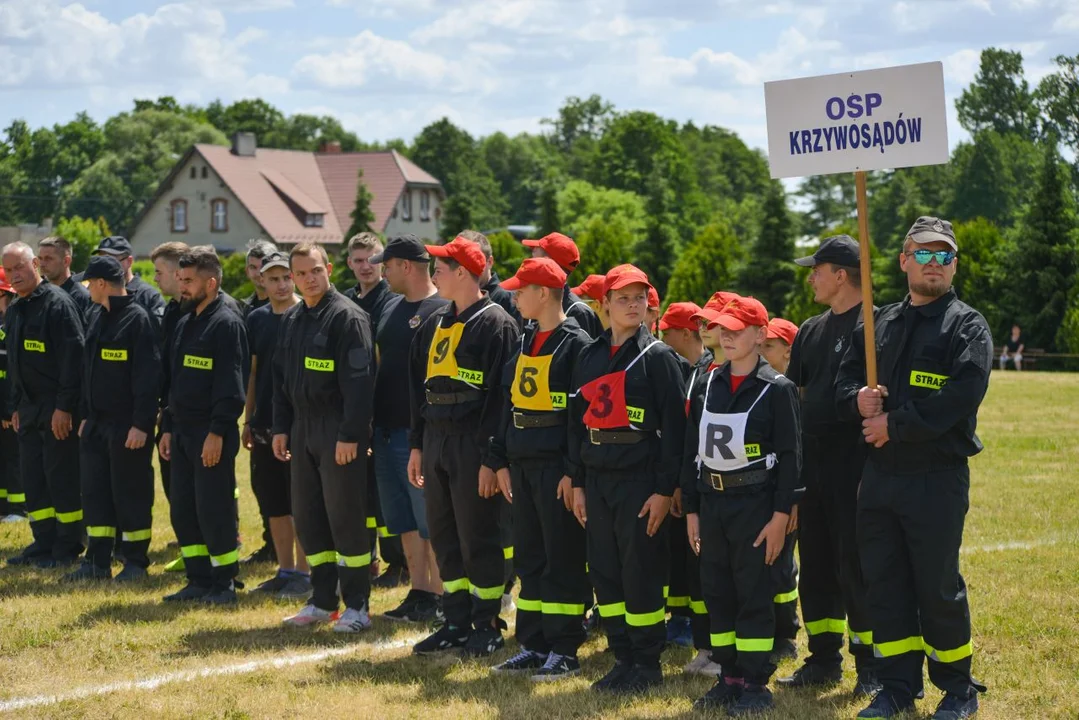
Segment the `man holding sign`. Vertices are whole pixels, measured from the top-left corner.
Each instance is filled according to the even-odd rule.
[[[954,720],[972,716],[978,709],[977,695],[986,689],[971,677],[971,624],[965,584],[959,572],[959,554],[969,497],[968,458],[983,450],[975,431],[978,408],[986,392],[993,358],[992,338],[984,317],[958,299],[952,286],[957,264],[957,243],[950,223],[933,217],[920,217],[908,233],[899,262],[908,279],[910,293],[903,302],[881,308],[875,332],[882,385],[867,388],[863,335],[857,330],[840,366],[836,385],[840,416],[862,419],[863,435],[870,448],[858,496],[858,540],[866,583],[878,678],[884,688],[859,718],[889,718],[913,708],[915,696],[922,690],[923,652],[928,657],[930,680],[946,694],[933,717],[937,720]]]

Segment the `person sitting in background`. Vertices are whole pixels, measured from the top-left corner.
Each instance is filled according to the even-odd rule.
[[[999,360],[1000,369],[1004,371],[1009,356],[1013,361],[1016,371],[1021,371],[1022,367],[1023,352],[1025,347],[1021,334],[1021,329],[1019,325],[1013,325],[1011,331],[1011,335],[1002,348],[1002,353]]]

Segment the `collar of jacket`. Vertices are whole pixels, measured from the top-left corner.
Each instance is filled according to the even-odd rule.
[[[69,275],[67,279],[62,283],[58,286],[63,290],[67,291],[76,284],[76,282],[73,275]]]
[[[48,292],[50,284],[48,281],[42,278],[38,285],[30,294],[23,298],[16,298],[27,301],[35,299]]]
[[[361,296],[359,283],[353,288],[355,300],[366,309],[366,305],[373,305],[378,298],[389,291],[388,281],[383,277],[366,295]]]
[[[126,295],[114,296],[109,297],[109,307],[108,312],[111,314],[116,313],[125,308],[134,302],[134,296],[130,294]],[[208,305],[207,310],[210,309]]]
[[[220,292],[206,307],[201,314],[196,313],[195,309],[193,308],[189,311],[192,316],[199,317],[208,317],[215,313],[218,309],[222,307],[222,296]]]
[[[462,313],[458,314],[456,305],[452,301],[447,307],[447,316],[454,322],[466,322],[478,312],[493,302],[490,298],[489,294],[485,292],[480,299],[465,309]]]
[[[697,362],[691,366],[691,370],[706,370],[714,362],[714,354],[709,348],[705,347]]]
[[[580,329],[580,326],[575,319],[568,317],[551,331],[551,335],[547,338],[547,342],[560,337],[571,330]],[[539,330],[538,322],[531,322],[525,329],[522,338],[525,350],[530,350],[533,342]]]
[[[307,313],[312,313],[317,315],[333,301],[333,299],[337,292],[336,288],[331,284],[326,292],[314,307],[309,307],[306,302],[301,299],[302,312]]]
[[[622,344],[618,352],[621,353],[628,346],[634,346],[639,350],[643,350],[652,344],[656,339],[643,323],[637,329],[634,335]],[[608,348],[612,347],[612,330],[609,328],[601,334],[597,340],[601,340],[606,344]]]
[[[779,375],[767,362],[762,356],[759,356],[757,365],[754,371],[749,374],[747,378],[751,377],[769,383],[774,383]],[[716,371],[729,387],[730,376],[731,376],[730,368],[731,362],[728,360]],[[743,382],[743,386],[747,383]]]
[[[917,312],[922,315],[927,317],[931,317],[943,314],[957,297],[954,287],[952,287],[943,295],[924,305],[914,306],[911,302],[910,294],[903,300],[903,309],[904,313],[909,310]]]

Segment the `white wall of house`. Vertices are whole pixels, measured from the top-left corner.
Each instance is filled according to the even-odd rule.
[[[173,185],[156,200],[129,237],[137,257],[147,257],[155,247],[165,242],[178,241],[193,245],[211,244],[220,250],[241,250],[249,239],[266,236],[259,225],[201,156],[196,151],[173,179]],[[174,201],[186,201],[187,214],[186,231],[175,230],[173,226]],[[215,230],[213,224],[214,200],[225,200],[227,230]]]
[[[384,231],[386,238],[411,232],[421,239],[433,242],[439,240],[440,222],[440,201],[438,192],[433,189],[417,187],[406,187],[397,202],[394,213],[387,222]],[[428,205],[423,205],[425,193]],[[422,207],[426,207],[426,211],[421,213]]]

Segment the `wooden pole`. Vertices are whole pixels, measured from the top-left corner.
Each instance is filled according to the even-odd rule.
[[[855,171],[860,251],[860,267],[865,344],[867,387],[874,388],[878,387],[877,364],[875,345],[875,333],[871,271],[870,244],[866,184],[866,176],[864,171]]]

